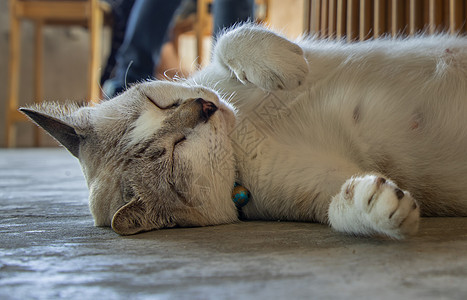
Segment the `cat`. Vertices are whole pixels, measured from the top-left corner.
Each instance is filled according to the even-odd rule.
[[[302,38],[294,42],[260,25],[245,24],[230,29],[217,39],[211,64],[189,78],[176,81],[151,81],[139,83],[112,99],[93,106],[46,103],[20,109],[79,159],[90,191],[89,204],[96,226],[111,226],[115,232],[125,235],[162,228],[215,225],[237,222],[240,215],[246,219],[306,221],[328,224],[337,231],[354,235],[384,235],[398,240],[417,233],[420,216],[467,216],[467,38],[443,35],[373,40],[358,43]],[[249,202],[239,212],[232,200],[233,183],[238,183],[250,192]]]

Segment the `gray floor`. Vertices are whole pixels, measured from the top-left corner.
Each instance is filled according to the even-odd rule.
[[[400,242],[379,238],[358,238],[341,235],[322,225],[303,223],[273,222],[249,222],[213,227],[163,230],[127,237],[118,236],[109,229],[94,227],[87,205],[87,190],[77,161],[62,149],[44,149],[40,150],[0,150],[0,299],[95,299],[99,298],[118,299],[362,299],[467,299],[467,218],[422,219],[420,234],[412,239]]]

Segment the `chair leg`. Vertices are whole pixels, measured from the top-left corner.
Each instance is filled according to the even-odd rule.
[[[43,72],[42,74],[43,66],[43,21],[35,21],[35,42],[34,73],[34,101],[37,103],[42,101],[43,93]],[[41,133],[38,126],[34,126],[34,146],[39,148],[41,141]]]
[[[197,67],[201,67],[203,62],[203,43],[204,33],[206,29],[206,20],[208,16],[208,9],[209,1],[203,0],[198,0],[197,5],[197,19],[195,27],[196,37],[196,43]]]
[[[6,116],[6,147],[14,147],[16,144],[16,119],[15,117],[18,106],[19,77],[20,67],[21,45],[21,34],[20,21],[12,13],[10,16],[10,26],[9,65],[9,87],[8,94],[9,92]]]
[[[100,99],[99,78],[100,71],[101,65],[101,44],[103,21],[103,14],[102,9],[99,8],[97,1],[96,2],[97,4],[91,10],[91,16],[89,22],[90,50],[90,60],[88,74],[88,101],[91,102],[98,103]]]

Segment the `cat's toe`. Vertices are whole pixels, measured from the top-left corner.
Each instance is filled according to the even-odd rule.
[[[366,175],[361,177],[355,177],[348,181],[344,193],[344,198],[348,199],[350,205],[354,205],[355,209],[360,212],[363,219],[362,224],[367,230],[386,235],[393,238],[400,239],[416,233],[418,229],[419,217],[419,207],[409,192],[401,189],[392,181],[381,176],[371,175]]]
[[[374,194],[378,195],[375,200],[372,209],[368,210],[368,215],[376,230],[391,237],[399,239],[415,234],[418,230],[419,216],[420,215],[419,208],[416,202],[410,194],[410,193],[399,188],[392,182],[388,180],[378,186],[378,179],[375,182]]]

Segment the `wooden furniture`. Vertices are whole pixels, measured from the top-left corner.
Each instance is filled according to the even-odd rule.
[[[204,50],[203,41],[206,36],[210,36],[212,33],[212,28],[213,24],[212,17],[210,9],[213,2],[213,0],[197,0],[197,15],[196,22],[194,28],[196,36],[196,43],[197,65],[201,67],[202,63]]]
[[[16,124],[27,119],[18,111],[20,80],[21,38],[21,32],[20,25],[23,20],[30,20],[35,24],[34,51],[34,101],[42,101],[42,66],[43,48],[42,33],[44,25],[74,25],[85,26],[89,31],[89,41],[90,39],[88,74],[88,91],[87,96],[89,101],[99,101],[99,79],[101,63],[101,39],[104,16],[110,14],[111,7],[106,3],[96,0],[50,0],[46,1],[38,0],[9,0],[10,18],[9,70],[9,86],[6,117],[6,144],[8,148],[16,145]],[[40,135],[36,128],[34,135],[34,143],[37,147],[40,142]]]
[[[414,35],[421,32],[432,34],[442,31],[453,34],[467,32],[466,22],[467,16],[467,0],[309,0],[308,6],[309,16],[309,32],[323,38],[344,38],[349,41],[364,40],[371,38],[375,38],[385,35],[395,36],[400,35]]]

